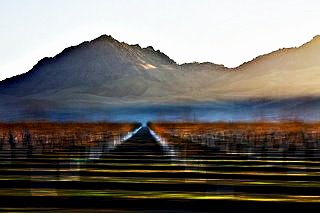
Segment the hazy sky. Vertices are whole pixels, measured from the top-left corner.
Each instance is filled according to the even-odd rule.
[[[298,46],[320,33],[320,0],[314,0],[55,0],[51,1],[37,0],[0,0],[0,80],[29,70],[43,57],[56,55],[68,46],[75,45],[87,40],[91,40],[102,34],[109,34],[118,40],[133,44],[139,43],[142,47],[151,45],[160,50],[179,63],[198,61],[201,62],[208,61],[234,67],[259,55],[284,47]]]

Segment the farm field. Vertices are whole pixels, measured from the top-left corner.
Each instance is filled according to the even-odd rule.
[[[320,206],[320,133],[320,125],[316,123],[310,124],[288,122],[286,123],[149,123],[147,127],[139,124],[76,123],[36,123],[0,124],[1,147],[0,154],[0,211],[7,212],[29,211],[34,212],[103,212],[107,211],[114,212],[184,211],[201,212],[274,212],[274,210],[297,209],[311,210]]]

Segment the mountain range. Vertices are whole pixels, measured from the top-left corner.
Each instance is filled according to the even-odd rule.
[[[110,36],[104,35],[91,41],[67,48],[55,57],[42,59],[28,72],[5,80],[0,82],[0,120],[5,121],[36,120],[109,120],[117,121],[136,120],[140,121],[155,120],[219,120],[292,119],[315,120],[320,118],[319,108],[320,104],[320,36],[316,36],[310,41],[299,47],[281,49],[265,55],[260,56],[235,68],[228,68],[222,65],[211,63],[196,63],[178,64],[165,54],[151,46],[144,48],[118,41]]]

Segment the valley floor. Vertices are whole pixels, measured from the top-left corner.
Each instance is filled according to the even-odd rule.
[[[262,144],[258,141],[253,146],[242,140],[229,140],[222,141],[211,133],[223,124],[213,124],[204,132],[204,124],[153,124],[146,127],[137,126],[134,132],[132,128],[125,128],[128,134],[118,134],[118,137],[104,137],[100,143],[73,143],[65,146],[57,145],[44,147],[38,144],[31,146],[23,143],[13,146],[7,143],[2,144],[0,154],[0,210],[6,212],[155,212],[284,212],[290,210],[301,210],[310,212],[320,207],[320,144],[319,140],[298,143],[293,149],[288,143],[276,144]],[[259,124],[259,129],[278,130],[266,124]],[[287,130],[295,130],[294,126],[299,124],[286,124]],[[233,125],[233,131],[237,132],[242,124]],[[177,134],[176,129],[180,129]],[[21,139],[26,140],[25,136]]]

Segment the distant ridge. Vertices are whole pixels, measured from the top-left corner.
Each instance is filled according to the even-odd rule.
[[[164,53],[150,46],[143,48],[139,44],[131,45],[124,42],[120,42],[108,35],[103,35],[93,40],[84,42],[78,45],[67,48],[54,57],[44,58],[37,63],[29,72],[10,78],[0,82],[0,118],[18,118],[28,115],[32,118],[32,114],[46,118],[54,117],[58,113],[68,113],[72,117],[77,110],[88,112],[87,118],[92,118],[94,113],[99,109],[111,110],[115,116],[119,113],[120,105],[124,111],[134,109],[141,109],[151,105],[158,109],[153,112],[160,113],[157,106],[163,107],[167,110],[166,106],[179,106],[192,111],[190,107],[201,104],[224,112],[230,108],[240,110],[250,106],[252,114],[270,114],[267,108],[272,108],[274,112],[290,112],[295,115],[301,115],[301,109],[314,113],[320,103],[318,99],[320,95],[320,36],[316,36],[310,41],[299,47],[281,49],[258,57],[235,68],[228,68],[223,65],[207,62],[201,63],[197,62],[178,64]]]
[[[257,63],[261,61],[262,60],[267,59],[275,55],[284,55],[292,53],[296,52],[295,51],[310,47],[315,46],[320,44],[320,35],[315,35],[312,40],[306,43],[305,43],[298,47],[285,48],[281,48],[272,52],[258,56],[255,58],[249,61],[245,62],[237,67],[231,69],[237,70],[240,70],[253,63]]]

